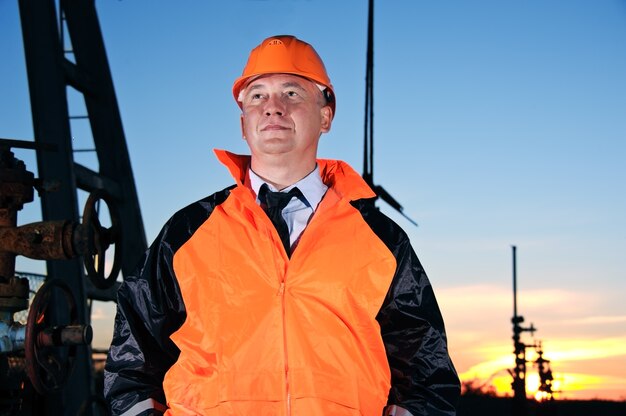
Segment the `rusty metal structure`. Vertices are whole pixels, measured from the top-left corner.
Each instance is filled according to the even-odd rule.
[[[92,360],[89,306],[93,300],[114,301],[119,271],[129,273],[147,246],[132,170],[94,1],[90,0],[18,0],[28,78],[34,136],[34,141],[0,139],[0,415],[87,415],[108,413],[97,388]],[[76,162],[72,139],[72,122],[76,119],[88,119],[98,167],[87,167]],[[45,281],[39,289],[14,270],[18,255],[47,262]],[[42,221],[18,226],[18,212],[27,204],[35,201],[35,190],[41,203]],[[36,151],[38,179],[11,151],[17,147]],[[71,88],[83,96],[87,114],[70,114],[67,91]],[[105,227],[101,221],[102,212],[108,212],[110,227]],[[78,206],[81,195],[87,196],[82,215]],[[16,320],[15,315],[27,311],[27,322]],[[107,254],[114,250],[113,260],[106,262]]]

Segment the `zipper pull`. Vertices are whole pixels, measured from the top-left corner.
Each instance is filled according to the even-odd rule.
[[[278,296],[283,296],[284,294],[284,290],[285,286],[284,282],[281,282],[279,288],[277,295]]]

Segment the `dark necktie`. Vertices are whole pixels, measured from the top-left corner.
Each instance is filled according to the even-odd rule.
[[[288,227],[282,215],[282,211],[293,197],[301,197],[302,195],[301,191],[296,187],[295,187],[288,192],[276,192],[270,191],[267,184],[263,184],[260,189],[259,194],[259,198],[268,216],[274,225],[280,237],[286,252],[290,257],[291,249],[289,231]]]

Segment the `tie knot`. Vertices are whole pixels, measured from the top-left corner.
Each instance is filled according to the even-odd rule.
[[[281,212],[288,204],[293,197],[297,197],[299,198],[302,194],[300,190],[296,187],[292,188],[289,192],[274,192],[270,190],[267,184],[263,184],[260,189],[259,194],[259,200],[266,205],[267,209],[276,209]]]

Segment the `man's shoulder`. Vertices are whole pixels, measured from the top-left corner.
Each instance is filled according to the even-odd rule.
[[[194,202],[189,204],[172,215],[163,228],[159,239],[167,241],[175,247],[180,246],[208,219],[216,207],[222,203],[227,199],[235,185],[232,185]]]
[[[193,215],[193,213],[211,212],[214,208],[224,202],[229,197],[231,190],[237,185],[232,185],[189,204],[178,211],[172,216],[172,219],[180,216]]]
[[[226,200],[230,194],[230,191],[237,185],[232,185],[196,201],[191,203],[179,210],[172,216],[168,222],[171,224],[182,221],[186,222],[195,218],[202,219],[202,222],[208,218],[216,206],[218,206]]]
[[[407,233],[392,219],[382,212],[375,204],[376,198],[368,198],[352,201],[351,203],[360,213],[364,220],[371,229],[387,246],[391,251],[395,251],[401,244],[410,244]]]

